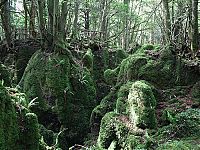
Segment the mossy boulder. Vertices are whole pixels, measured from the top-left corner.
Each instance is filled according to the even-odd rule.
[[[23,98],[22,98],[15,96],[20,94],[18,93],[14,93],[14,91],[9,89],[9,91],[4,87],[0,84],[0,106],[1,104],[0,111],[0,149],[5,150],[10,150],[8,149],[17,150],[27,149],[34,150],[38,150],[39,148],[39,137],[38,122],[37,117],[35,114],[31,113],[27,113],[29,109],[25,107],[27,106],[23,106],[23,101],[22,103]]]
[[[116,108],[116,112],[122,114],[127,115],[127,111],[126,110],[128,106],[128,101],[127,103],[129,92],[129,91],[133,83],[131,82],[127,82],[126,84],[122,85],[117,93],[117,97]]]
[[[144,83],[145,82],[138,81],[134,83],[133,83],[131,88],[129,92],[128,99],[128,105],[127,110],[129,113],[130,119],[134,125],[139,127],[142,128],[155,128],[157,123],[155,113],[156,101],[152,91],[151,87]]]
[[[139,79],[139,75],[141,67],[148,63],[148,58],[142,55],[130,55],[130,56],[122,61],[120,65],[119,73],[117,78],[117,82],[120,83],[126,83],[128,81],[133,81]]]
[[[107,84],[114,85],[116,84],[117,80],[118,73],[119,71],[119,67],[116,68],[112,70],[110,69],[105,70],[104,73],[104,78]]]
[[[0,65],[0,82],[3,82],[3,86],[4,85],[8,87],[11,86],[11,81],[9,72],[5,65],[1,64]]]
[[[35,105],[31,110],[38,115],[39,123],[43,124],[46,128],[54,131],[56,127],[59,129],[60,127],[67,128],[66,134],[73,133],[69,139],[68,143],[73,144],[80,142],[89,130],[89,121],[91,112],[95,105],[95,100],[96,92],[94,82],[90,71],[86,68],[70,62],[68,56],[63,54],[47,53],[41,51],[37,51],[32,57],[29,62],[26,69],[21,81],[20,81],[19,85],[27,95],[29,99],[36,99],[35,101],[39,103],[39,105]]]

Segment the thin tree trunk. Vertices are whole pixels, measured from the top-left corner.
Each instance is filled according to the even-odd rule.
[[[162,0],[164,12],[162,13],[164,13],[164,17],[165,29],[165,41],[170,44],[171,44],[171,24],[170,17],[169,6],[168,2],[169,4],[168,0]]]
[[[2,0],[0,2],[3,4],[1,10],[1,16],[2,24],[5,34],[5,36],[8,48],[12,47],[11,46],[12,36],[11,25],[10,21],[9,6],[9,1],[6,1],[6,2]]]
[[[198,0],[192,0],[192,41],[191,46],[193,54],[193,56],[194,56],[198,49]]]

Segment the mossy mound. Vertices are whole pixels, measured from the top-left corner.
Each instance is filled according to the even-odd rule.
[[[0,82],[3,82],[3,86],[4,85],[8,87],[11,86],[11,81],[10,83],[11,79],[10,81],[10,75],[8,70],[5,65],[1,64],[0,65]]]
[[[16,93],[11,89],[8,93],[7,89],[0,84],[0,106],[1,104],[0,111],[0,149],[5,150],[11,150],[9,149],[16,150],[21,150],[25,149],[34,150],[38,150],[39,148],[39,137],[38,122],[37,117],[36,115],[32,113],[28,113],[28,108],[22,105],[24,99],[22,98],[24,97],[20,98],[16,95],[20,95],[20,93]]]
[[[73,144],[80,143],[83,138],[88,131],[89,127],[89,120],[91,112],[95,104],[95,100],[96,92],[95,87],[92,76],[89,70],[76,64],[71,63],[67,55],[61,55],[53,53],[46,53],[41,51],[37,51],[32,57],[29,62],[26,69],[21,81],[19,85],[27,95],[29,99],[35,99],[40,104],[33,107],[32,110],[38,115],[39,121],[42,124],[48,129],[55,130],[55,127],[59,129],[61,126],[67,129],[65,133],[66,136],[70,134],[70,137],[68,143]]]

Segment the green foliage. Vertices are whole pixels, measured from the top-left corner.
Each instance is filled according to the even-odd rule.
[[[101,120],[105,114],[109,112],[114,110],[115,108],[117,96],[116,91],[111,91],[101,102],[101,103],[94,108],[91,115],[90,122],[91,125],[94,125],[95,123],[100,124],[101,122]]]
[[[17,119],[17,114],[15,110],[15,108],[7,91],[0,83],[0,149],[4,150],[7,149],[11,149],[16,150],[19,148],[17,144],[16,146],[18,139],[19,141],[19,127]]]
[[[200,149],[200,145],[193,144],[188,142],[189,141],[181,141],[173,140],[175,141],[167,142],[159,146],[156,150],[198,150]]]
[[[111,113],[108,113],[103,117],[101,122],[101,126],[98,139],[98,145],[100,148],[104,148],[107,149],[110,145],[112,142],[112,141],[116,140],[115,129],[115,118],[117,115],[113,112],[109,112]]]
[[[123,114],[127,114],[127,111],[126,110],[128,106],[126,105],[128,105],[127,102],[129,91],[132,85],[132,82],[127,82],[127,83],[121,86],[117,94],[118,98],[117,97],[116,109],[117,113]]]

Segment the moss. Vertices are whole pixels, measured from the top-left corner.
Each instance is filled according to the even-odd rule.
[[[100,148],[104,148],[107,149],[110,145],[112,142],[112,141],[116,140],[115,127],[115,123],[114,125],[115,119],[116,115],[117,116],[114,112],[109,112],[111,113],[108,113],[103,117],[101,122],[101,126],[98,139],[98,145]]]
[[[126,148],[127,150],[138,149],[136,148],[140,149],[141,148],[142,149],[141,141],[141,137],[130,134],[131,135],[128,135],[126,146]],[[144,146],[143,147],[144,149]]]
[[[173,118],[175,118],[175,122],[174,120],[173,123],[167,126],[165,126],[159,129],[157,133],[155,134],[154,138],[158,140],[157,141],[161,142],[176,139],[181,139],[186,137],[190,137],[197,136],[197,138],[200,134],[200,125],[199,127],[200,121],[200,110],[198,109],[189,109],[184,112],[178,114]]]
[[[30,100],[37,97],[36,102],[39,102],[39,105],[34,106],[31,111],[35,112],[38,116],[39,122],[47,128],[52,130],[59,129],[61,125],[66,128],[68,132],[74,133],[70,138],[68,142],[70,146],[70,144],[80,143],[83,138],[89,130],[89,123],[90,115],[95,104],[96,91],[93,79],[91,73],[88,69],[77,64],[72,64],[69,59],[67,55],[60,55],[53,53],[49,53],[49,54],[39,51],[33,55],[28,64],[20,84],[23,90],[27,95]],[[52,127],[48,126],[51,123]],[[68,134],[66,131],[66,137]]]
[[[24,106],[24,100],[26,101],[25,96],[24,96],[16,90],[14,89],[9,89],[9,93],[0,83],[0,106],[1,104],[0,111],[0,149],[4,150],[5,149],[19,150],[24,149],[37,150],[39,149],[38,144],[39,146],[39,137],[38,124],[37,117],[35,114],[31,113],[25,113],[29,111],[28,110],[26,103]],[[23,97],[20,98],[19,94]]]
[[[85,55],[84,55],[82,60],[85,66],[91,71],[93,70],[93,65],[94,57],[92,53],[92,50],[90,49],[88,49]]]
[[[19,140],[19,127],[17,119],[17,115],[15,109],[15,108],[7,91],[2,85],[1,83],[0,86],[0,149],[4,150],[8,149],[12,149],[15,150],[19,149],[19,145],[17,145],[17,143]]]
[[[25,142],[26,140],[24,147],[26,148],[24,149],[34,150],[38,150],[39,148],[39,126],[37,116],[33,113],[27,113],[25,116],[25,131],[23,135],[24,137]]]
[[[118,91],[117,95],[118,99],[117,97],[116,110],[116,112],[121,114],[125,114],[127,113],[126,110],[128,104],[127,103],[127,102],[129,91],[132,85],[132,82],[127,82],[127,83],[120,87],[119,91]]]
[[[151,87],[144,83],[145,82],[138,81],[134,83],[133,83],[128,96],[128,102],[129,106],[127,108],[128,113],[129,111],[130,119],[134,124],[135,125],[142,128],[155,128],[157,123],[155,115],[155,111],[156,101],[152,91]]]
[[[101,120],[105,114],[109,112],[114,110],[115,108],[117,96],[116,91],[111,91],[101,102],[99,105],[94,108],[91,114],[90,123],[92,127],[93,128],[91,129],[96,128],[96,124],[98,127],[97,132],[98,132],[101,121]]]
[[[128,54],[122,49],[118,49],[116,52],[116,57],[115,55],[116,60],[116,64],[118,64],[124,59],[128,57]]]
[[[3,85],[7,86],[7,87],[11,86],[11,81],[9,72],[5,65],[1,64],[0,65],[0,81],[1,83],[3,79]]]
[[[40,125],[39,128],[39,132],[41,136],[42,136],[44,141],[48,146],[52,146],[54,143],[54,132],[45,128],[43,125]]]
[[[174,68],[173,66],[173,62],[169,61],[166,62],[162,61],[156,61],[150,60],[152,61],[148,61],[148,63],[140,69],[139,75],[140,79],[143,79],[159,87],[168,87],[173,86],[175,82],[175,78],[171,78],[174,76],[173,72]]]
[[[173,140],[175,141],[167,142],[165,143],[160,145],[157,149],[158,150],[198,150],[200,149],[200,145],[192,144],[186,141],[181,141]]]
[[[111,85],[115,85],[117,81],[118,71],[119,73],[119,68],[118,67],[112,70],[110,69],[105,70],[104,75],[104,76],[106,83],[110,84]]]
[[[145,57],[140,55],[130,55],[130,56],[122,61],[120,65],[120,70],[118,76],[117,82],[120,83],[126,83],[128,81],[133,81],[135,78],[135,80],[139,79],[139,69],[147,63],[148,59],[148,58]]]

